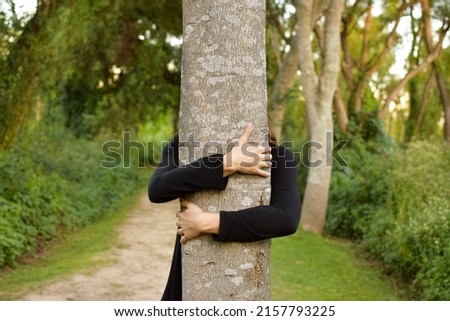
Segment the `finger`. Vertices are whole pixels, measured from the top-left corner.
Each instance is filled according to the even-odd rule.
[[[187,208],[190,203],[190,202],[183,198],[180,198],[180,203],[183,207]]]
[[[180,228],[177,230],[177,234],[182,235],[184,234],[182,228]]]
[[[257,171],[257,175],[261,176],[265,178],[270,177],[270,172],[265,171],[261,169],[258,169]]]
[[[180,240],[181,245],[182,244],[186,244],[186,243],[188,240],[186,236],[182,236]]]
[[[248,123],[246,126],[242,135],[239,139],[239,144],[242,145],[247,142],[253,131],[254,127],[252,123]]]
[[[268,146],[259,146],[258,149],[258,151],[264,154],[270,154],[271,152],[271,148]]]
[[[182,225],[180,221],[176,221],[176,225],[177,227],[181,227]]]
[[[272,162],[268,161],[263,161],[259,162],[259,167],[262,168],[270,168],[272,166]]]
[[[248,149],[250,153],[251,152],[257,153],[263,155],[267,155],[271,154],[271,152],[270,148],[262,146],[256,146],[258,147],[254,147],[254,149]]]
[[[272,158],[272,154],[262,154],[261,156],[261,160],[270,161]]]

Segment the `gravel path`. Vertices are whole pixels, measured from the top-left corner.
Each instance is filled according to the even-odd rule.
[[[25,295],[21,300],[68,300],[85,301],[96,300],[100,301],[113,300],[119,301],[160,300],[166,282],[171,260],[176,228],[175,223],[175,213],[179,207],[178,201],[162,204],[151,204],[145,194],[127,216],[123,225],[119,226],[119,241],[116,246],[111,249],[109,253],[103,254],[108,256],[109,265],[103,266],[94,271],[72,275],[56,282],[48,284],[45,288]]]

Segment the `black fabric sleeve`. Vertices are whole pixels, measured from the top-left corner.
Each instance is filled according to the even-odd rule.
[[[249,242],[288,235],[296,232],[300,217],[301,203],[298,191],[296,164],[293,153],[282,147],[276,147],[272,149],[271,188],[271,200],[269,206],[259,206],[236,211],[220,211],[220,218],[219,235],[213,235],[214,240],[226,242],[230,241],[237,242]]]
[[[223,177],[223,154],[216,154],[201,158],[185,166],[179,167],[178,152],[178,137],[176,136],[165,148],[162,154],[160,163],[153,174],[150,180],[148,190],[148,195],[151,202],[160,203],[170,201],[204,189],[214,189],[221,190],[225,189],[228,181],[227,177]]]

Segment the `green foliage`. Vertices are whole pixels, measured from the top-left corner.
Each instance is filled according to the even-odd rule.
[[[168,112],[164,113],[160,113],[155,117],[153,121],[140,126],[138,133],[139,133],[138,140],[147,146],[146,153],[142,155],[138,155],[140,164],[145,164],[151,166],[156,167],[160,159],[159,159],[166,144],[174,135],[174,127],[173,123],[175,116],[173,112]]]
[[[23,21],[17,17],[13,11],[11,18],[7,18],[4,12],[0,11],[0,112],[0,149],[5,142],[10,140],[12,135],[10,130],[7,129],[14,126],[11,124],[13,124],[18,111],[7,108],[13,96],[11,92],[10,87],[17,81],[18,77],[17,73],[9,73],[11,52],[14,47],[14,41],[20,34],[23,28]]]
[[[23,254],[36,252],[49,241],[61,236],[63,232],[74,230],[91,223],[116,207],[137,188],[144,185],[143,176],[135,169],[107,169],[99,167],[101,160],[101,147],[99,143],[76,138],[69,132],[58,125],[52,126],[48,124],[20,136],[20,140],[9,150],[0,153],[0,266],[7,265],[14,266],[17,259]]]
[[[428,260],[427,269],[422,269],[418,274],[415,283],[418,289],[421,293],[421,298],[424,300],[449,300],[450,296],[449,290],[450,286],[450,274],[449,270],[450,262],[450,248],[448,245],[440,254]]]
[[[340,154],[348,166],[341,166],[334,164],[332,179],[330,190],[329,203],[326,226],[326,232],[337,236],[360,240],[371,225],[373,213],[386,206],[388,197],[388,190],[390,175],[394,161],[391,149],[387,145],[381,145],[371,140],[365,141],[360,138],[353,138],[346,146]]]
[[[332,234],[360,240],[369,253],[383,262],[386,272],[411,285],[411,298],[426,300],[449,300],[450,294],[448,287],[450,280],[448,265],[450,260],[448,245],[450,241],[450,204],[448,183],[450,179],[450,151],[446,145],[427,142],[413,142],[406,149],[384,150],[369,143],[364,144],[352,142],[351,148],[345,151],[344,158],[350,164],[349,168],[335,169],[330,192],[330,203],[327,221],[327,231]]]
[[[422,299],[431,299],[450,300],[450,291],[442,289],[442,284],[450,281],[450,274],[447,267],[443,269],[442,262],[449,262],[447,246],[450,242],[450,204],[448,183],[450,179],[450,151],[446,145],[426,142],[415,142],[406,149],[399,158],[399,164],[393,172],[393,177],[389,203],[389,211],[393,217],[392,224],[383,238],[384,252],[377,251],[376,254],[382,257],[388,270],[404,279],[413,281],[413,287],[418,297]],[[437,297],[435,289],[441,289]]]
[[[161,111],[178,108],[179,93],[180,47],[172,45],[168,39],[180,37],[181,31],[181,1],[119,1],[109,0],[93,2],[88,0],[52,2],[48,7],[43,3],[38,6],[36,14],[15,34],[13,43],[7,42],[8,48],[0,48],[2,53],[2,65],[0,83],[0,107],[6,111],[0,115],[0,148],[13,142],[23,124],[28,125],[56,108],[64,113],[65,125],[73,131],[77,137],[91,138],[106,132],[120,133],[125,130],[136,130],[141,124],[151,120]],[[1,17],[2,27],[11,33],[15,30]]]
[[[14,266],[21,255],[36,252],[49,241],[59,237],[66,232],[88,225],[109,211],[114,209],[139,186],[145,186],[133,158],[132,169],[120,167],[112,169],[101,168],[102,143],[124,131],[135,133],[140,130],[145,138],[156,132],[154,127],[164,122],[167,111],[178,109],[180,47],[169,43],[170,37],[178,37],[181,32],[181,1],[123,1],[107,0],[97,1],[83,0],[74,2],[64,0],[39,4],[36,13],[28,19],[20,19],[14,14],[8,18],[2,13],[0,17],[0,31],[2,35],[0,46],[0,198],[0,267],[6,264]],[[154,121],[153,128],[146,125]]]
[[[74,233],[68,233],[64,235],[64,241],[53,243],[47,247],[45,253],[39,256],[36,260],[32,260],[33,264],[27,264],[19,265],[5,273],[0,273],[0,300],[21,300],[24,294],[38,289],[47,284],[49,280],[68,275],[72,273],[88,273],[100,266],[111,263],[111,259],[106,256],[100,255],[117,245],[118,239],[118,228],[121,223],[128,212],[129,207],[135,203],[142,196],[141,192],[134,194],[128,199],[118,208],[112,208],[100,219],[94,223]]]
[[[124,130],[135,129],[141,123],[149,120],[158,112],[167,108],[177,108],[179,80],[177,69],[179,58],[179,47],[170,46],[166,39],[171,35],[178,36],[181,31],[180,17],[167,23],[169,9],[176,13],[178,2],[122,2],[106,1],[95,3],[94,7],[87,4],[91,1],[78,1],[77,3],[64,7],[47,22],[46,45],[52,51],[56,64],[65,64],[65,71],[51,69],[52,74],[47,78],[58,82],[50,85],[57,90],[57,103],[67,116],[66,125],[79,136],[94,136],[102,131],[112,131],[118,133]],[[175,70],[168,67],[170,63],[174,65]]]

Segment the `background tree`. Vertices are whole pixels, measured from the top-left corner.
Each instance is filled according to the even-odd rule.
[[[298,57],[300,45],[299,42],[299,33],[295,30],[296,24],[296,15],[289,15],[287,22],[284,16],[286,8],[287,2],[282,3],[281,8],[278,4],[268,0],[267,2],[268,12],[268,30],[270,49],[273,53],[277,66],[273,82],[270,87],[271,91],[269,96],[268,105],[268,111],[272,133],[279,139],[281,139],[283,130],[285,112],[288,99],[298,73]],[[280,43],[282,39],[283,43]]]
[[[160,156],[159,142],[170,138],[177,129],[175,116],[179,106],[181,11],[181,1],[93,1],[39,0],[36,12],[24,17],[13,13],[14,0],[4,0],[0,21],[0,266],[18,264],[17,258],[26,253],[34,253],[65,232],[71,232],[98,219],[145,184],[149,173],[138,174],[134,169],[117,168],[110,170],[100,169],[102,144],[109,140],[119,141],[124,131],[130,131],[144,142],[153,142],[155,157]],[[411,298],[449,300],[450,294],[448,285],[450,260],[449,165],[448,133],[449,119],[448,97],[450,85],[449,67],[450,55],[448,32],[450,1],[422,0],[373,1],[347,0],[341,22],[341,51],[335,46],[334,59],[341,55],[341,71],[333,105],[334,140],[345,139],[349,141],[340,154],[349,166],[334,164],[327,203],[325,185],[316,193],[320,196],[318,214],[328,205],[325,234],[353,239],[382,264],[390,274],[409,284]],[[327,104],[319,106],[318,102],[328,94],[321,89],[327,88],[335,70],[326,69],[324,63],[335,38],[327,34],[327,15],[324,10],[336,1],[304,1],[294,6],[291,0],[268,0],[267,31],[268,106],[276,132],[283,141],[295,141],[289,147],[299,154],[302,145],[320,124],[324,134],[330,126],[330,111]],[[226,73],[222,60],[232,66],[240,61],[221,59],[213,40],[205,66],[219,66],[211,75],[209,89],[217,88],[223,79],[243,77],[250,82],[254,70],[244,69]],[[299,167],[299,189],[305,201],[304,216],[311,210],[311,191],[305,192],[307,170]],[[206,112],[195,116],[227,127],[226,120],[217,118],[215,114]],[[247,35],[245,28],[238,36],[228,38],[229,51],[233,52],[241,35]],[[247,96],[227,109],[241,107],[254,98]],[[223,20],[222,26],[237,26],[237,20],[230,14],[230,20]],[[299,20],[304,8],[310,10],[309,23]],[[229,138],[238,137],[242,126],[236,123]],[[261,89],[253,84],[244,90],[251,95]],[[301,61],[305,64],[302,68],[303,86],[297,70]],[[302,60],[295,61],[296,50],[302,50]],[[217,95],[214,90],[210,96],[212,106]],[[293,45],[297,40],[309,47]],[[202,131],[209,138],[216,133]],[[228,103],[228,96],[219,103]],[[318,156],[309,155],[312,162]],[[209,24],[201,19],[199,25]],[[307,24],[299,30],[299,23]]]
[[[202,0],[184,0],[183,5],[183,50],[180,119],[180,163],[184,164],[203,157],[212,152],[223,153],[242,133],[243,129],[249,121],[256,125],[251,140],[258,143],[267,142],[267,122],[265,40],[265,0],[243,2],[238,0],[222,2],[214,2]],[[226,243],[214,242],[209,235],[201,235],[182,246],[182,268],[183,300],[270,300],[270,287],[269,261],[270,240],[251,243]],[[226,190],[222,192],[204,191],[196,193],[189,199],[203,209],[215,212],[222,210],[235,210],[269,203],[270,195],[269,180],[260,177],[235,174],[229,180]]]
[[[374,103],[374,92],[370,85],[374,83],[374,78],[383,79],[383,85],[389,80],[390,76],[388,70],[393,61],[392,50],[394,46],[400,21],[407,9],[413,6],[416,1],[401,1],[400,7],[394,2],[387,4],[381,16],[373,17],[373,1],[355,1],[352,5],[346,7],[342,20],[341,40],[343,57],[342,62],[342,78],[345,84],[345,89],[341,83],[335,98],[335,105],[337,120],[341,132],[353,134],[361,132],[374,110],[380,108]]]
[[[179,98],[179,47],[169,42],[181,34],[181,1],[137,2],[119,2],[109,1],[92,4],[86,0],[75,2],[61,0],[43,2],[19,34],[6,40],[13,43],[8,55],[3,58],[5,78],[1,80],[5,83],[1,101],[2,114],[0,132],[0,145],[5,147],[14,141],[23,122],[33,122],[53,116],[53,122],[60,121],[77,135],[92,138],[102,133],[113,133],[119,136],[123,130],[136,131],[140,125],[149,121],[160,112],[170,109],[177,110]]]
[[[365,136],[373,120],[384,119],[389,115],[389,108],[399,104],[398,98],[404,92],[405,85],[413,83],[413,79],[421,75],[440,55],[440,49],[448,28],[446,18],[437,18],[435,22],[440,21],[441,27],[436,35],[437,43],[434,47],[430,45],[428,51],[423,51],[423,39],[421,30],[430,32],[430,27],[424,27],[427,22],[424,15],[417,17],[422,10],[418,0],[408,0],[378,4],[376,16],[374,14],[375,6],[373,1],[364,2],[360,1],[353,1],[347,6],[343,16],[341,37],[343,58],[342,63],[342,81],[336,94],[334,104],[336,112],[337,124],[342,133],[353,135],[365,131]],[[398,27],[409,18],[411,22],[412,54],[417,58],[408,60],[407,73],[398,80],[399,75],[393,74],[390,69],[394,61],[393,50],[404,43],[409,35],[401,34]],[[409,114],[410,122],[417,124],[422,122],[423,115],[414,104],[415,98],[411,98],[412,108]],[[417,130],[406,124],[405,141]],[[437,1],[437,12],[443,12]],[[424,98],[428,96],[420,91],[420,95]],[[432,84],[424,87],[429,91]],[[425,101],[420,105],[426,106]]]
[[[340,57],[335,53],[340,51],[340,41],[339,37],[341,17],[345,2],[341,0],[315,2],[311,0],[304,1],[297,1],[298,32],[300,33],[300,66],[303,90],[308,118],[309,137],[313,144],[308,155],[310,163],[302,210],[301,226],[306,230],[321,234],[325,223],[332,166],[331,151],[333,144],[333,138],[332,101],[337,85]],[[320,68],[316,71],[312,47],[310,39],[315,25],[322,16],[318,13],[325,9],[324,34],[324,42],[323,53]]]
[[[444,128],[443,132],[445,140],[450,144],[450,99],[448,90],[446,87],[445,81],[441,74],[441,70],[439,67],[439,61],[435,60],[432,63],[432,69],[429,82],[434,75],[439,92],[439,96],[442,105],[444,117]],[[421,0],[423,28],[423,36],[426,48],[428,54],[431,54],[433,50],[433,43],[431,23],[431,13],[430,2],[427,0]],[[441,37],[443,38],[450,27],[449,17],[450,11],[449,5],[446,6],[436,2],[435,14],[439,20],[443,21],[440,31]],[[427,82],[427,86],[425,86],[423,99],[422,100],[422,104],[421,113],[419,113],[417,129],[415,133],[418,131],[423,120],[423,110],[426,104],[429,88],[432,85]]]

